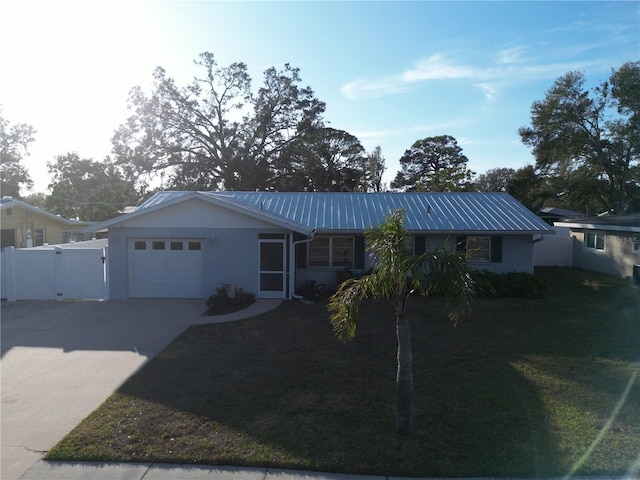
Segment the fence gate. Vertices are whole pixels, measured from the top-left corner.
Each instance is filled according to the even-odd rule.
[[[22,300],[108,300],[108,264],[107,260],[108,248],[53,248],[17,249],[10,247],[2,250],[2,297],[9,301]]]

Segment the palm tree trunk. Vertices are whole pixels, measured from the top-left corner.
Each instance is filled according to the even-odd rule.
[[[409,435],[413,434],[415,429],[414,420],[413,395],[413,384],[412,361],[411,339],[409,322],[405,314],[405,309],[406,299],[404,298],[396,302],[396,323],[397,345],[397,366],[396,389],[396,433],[403,435]]]

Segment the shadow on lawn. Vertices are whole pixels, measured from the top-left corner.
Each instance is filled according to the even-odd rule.
[[[417,299],[409,309],[413,320],[414,363],[417,434],[410,439],[393,435],[395,364],[395,341],[392,309],[374,303],[365,307],[356,341],[344,347],[333,338],[322,305],[287,304],[266,316],[225,326],[193,327],[122,388],[120,393],[162,406],[159,417],[150,421],[151,435],[161,436],[162,428],[169,428],[166,449],[180,441],[194,462],[248,464],[332,471],[420,476],[503,475],[544,475],[561,473],[538,390],[510,365],[513,355],[493,350],[476,337],[477,329],[472,323],[451,327],[441,301]],[[191,419],[185,433],[178,424],[163,427],[164,411],[185,413],[201,422],[194,431]],[[434,312],[424,323],[425,308]],[[161,454],[152,460],[164,461]]]
[[[555,278],[557,271],[546,272],[552,287],[546,300],[478,300],[474,306],[473,319],[453,327],[447,319],[447,308],[441,299],[411,299],[408,312],[412,322],[417,433],[409,439],[393,434],[395,366],[396,349],[393,312],[387,304],[365,304],[355,341],[345,346],[334,340],[324,305],[287,302],[263,316],[229,324],[191,327],[127,383],[101,409],[110,418],[102,430],[93,427],[91,416],[73,432],[67,449],[73,458],[92,457],[92,451],[99,442],[108,444],[110,460],[253,465],[327,471],[416,476],[565,476],[593,438],[567,438],[567,427],[555,425],[552,408],[563,403],[577,411],[606,411],[605,419],[624,386],[626,367],[638,353],[638,297],[619,289],[565,288],[566,278]],[[638,387],[630,394],[630,405],[619,417],[636,429],[633,414],[640,406]],[[563,398],[563,382],[583,384],[585,396],[577,398]],[[610,472],[594,463],[582,473],[625,473],[623,463]]]

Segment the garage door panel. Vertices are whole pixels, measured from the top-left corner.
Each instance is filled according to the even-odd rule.
[[[130,261],[129,284],[129,293],[130,297],[153,298],[204,298],[204,262],[202,246],[202,240],[198,239],[132,239],[129,246]]]

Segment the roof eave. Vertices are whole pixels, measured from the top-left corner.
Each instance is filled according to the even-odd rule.
[[[565,227],[576,229],[596,230],[605,231],[627,232],[636,233],[640,233],[640,226],[632,226],[612,225],[592,223],[566,222],[554,222],[554,226]]]
[[[105,229],[136,218],[143,215],[150,213],[197,198],[208,203],[223,207],[231,210],[275,225],[279,227],[299,233],[309,235],[313,229],[305,226],[296,224],[266,213],[246,207],[219,197],[208,196],[198,192],[190,192],[177,198],[161,202],[151,206],[139,209],[134,212],[117,217],[91,226],[82,230],[84,234]]]

